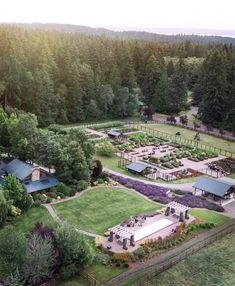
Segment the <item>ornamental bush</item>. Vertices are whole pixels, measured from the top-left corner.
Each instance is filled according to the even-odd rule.
[[[79,181],[78,182],[76,185],[78,193],[79,192],[86,189],[88,186],[88,182],[83,180],[81,180]]]
[[[20,209],[17,207],[13,205],[11,205],[9,209],[9,214],[14,217],[22,215],[21,214],[21,209]]]
[[[101,143],[98,147],[98,151],[97,149],[98,154],[102,155],[103,156],[109,157],[113,157],[115,154],[117,150],[115,146],[114,146],[109,142],[105,142]]]
[[[64,194],[65,196],[69,196],[70,192],[70,187],[64,184],[65,183],[60,183],[56,188],[57,194],[58,192]]]

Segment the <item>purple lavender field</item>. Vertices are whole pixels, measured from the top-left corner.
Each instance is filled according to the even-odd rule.
[[[110,178],[122,185],[128,188],[131,188],[143,195],[156,202],[158,202],[162,204],[166,204],[172,201],[177,201],[177,202],[192,208],[204,208],[216,211],[221,212],[225,211],[223,207],[218,205],[215,203],[209,201],[205,198],[200,196],[196,196],[192,194],[186,193],[185,194],[181,196],[177,196],[174,198],[169,198],[168,193],[169,189],[155,185],[147,184],[144,183],[133,179],[126,178],[109,173]]]

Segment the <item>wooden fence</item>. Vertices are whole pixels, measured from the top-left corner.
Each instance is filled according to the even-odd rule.
[[[133,286],[141,286],[145,285],[146,286],[150,283],[152,279],[158,275],[171,267],[189,256],[197,252],[206,246],[212,243],[235,230],[235,225],[233,225],[217,233],[202,241],[188,249],[176,256],[161,264],[156,267],[153,267],[150,272],[145,277],[140,279],[137,283],[133,284]]]
[[[102,284],[91,274],[85,271],[83,271],[82,270],[81,275],[85,281],[86,281],[90,284],[88,285],[95,286],[101,286]],[[55,278],[52,279],[40,285],[41,286],[53,286],[59,281]]]
[[[208,144],[204,144],[197,141],[191,139],[183,138],[180,136],[169,134],[169,133],[157,130],[155,130],[146,126],[143,124],[137,124],[133,122],[133,125],[131,126],[135,126],[138,129],[147,133],[155,136],[162,139],[171,141],[171,142],[185,145],[189,145],[194,146],[198,148],[203,150],[212,151],[225,156],[228,157],[235,158],[235,153],[219,148],[212,146]]]
[[[94,286],[100,286],[101,284],[93,275],[87,272],[83,271],[81,274],[81,275],[84,279],[85,280],[91,285]]]
[[[145,122],[143,121],[126,121],[125,124],[131,124],[129,125],[136,124],[163,124],[175,126],[186,129],[191,130],[196,132],[198,131],[205,134],[223,139],[231,141],[235,141],[235,137],[231,135],[227,135],[225,134],[223,135],[217,132],[213,131],[209,131],[202,128],[196,128],[193,126],[188,125],[184,125],[180,123],[173,123],[165,121],[153,120]]]
[[[137,286],[147,286],[148,284],[153,278],[190,255],[195,253],[204,247],[230,233],[235,230],[235,220],[231,218],[231,220],[224,224],[210,230],[205,233],[201,233],[195,241],[195,238],[190,241],[188,241],[187,245],[181,245],[184,247],[177,251],[173,252],[170,250],[170,254],[164,258],[159,260],[147,262],[143,266],[136,269],[132,271],[128,271],[122,274],[103,284],[105,286],[113,286],[111,285],[120,286],[130,281],[133,281],[133,283],[128,285]]]

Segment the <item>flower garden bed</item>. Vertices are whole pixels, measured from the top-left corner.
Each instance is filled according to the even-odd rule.
[[[109,252],[109,256],[107,256],[106,265],[111,265],[119,267],[128,267],[129,263],[133,263],[154,257],[159,255],[169,250],[174,247],[180,245],[185,242],[194,237],[198,234],[202,232],[211,229],[216,225],[214,223],[204,222],[199,223],[193,222],[185,226],[185,222],[181,224],[175,228],[174,232],[163,239],[161,236],[156,239],[149,239],[144,242],[138,249],[132,252],[122,253],[115,253]]]
[[[118,182],[119,184],[123,185],[128,188],[131,188],[143,195],[156,202],[163,203],[161,204],[166,204],[172,201],[176,201],[191,208],[204,208],[216,211],[221,212],[225,211],[223,207],[207,200],[205,197],[197,196],[187,193],[180,197],[178,196],[173,197],[175,198],[170,198],[168,194],[170,190],[166,188],[155,185],[146,184],[146,183],[134,180],[134,179],[120,177],[110,173],[109,175],[113,180]]]

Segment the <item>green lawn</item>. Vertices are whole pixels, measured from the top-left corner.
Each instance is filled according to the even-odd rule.
[[[196,218],[199,218],[207,222],[211,222],[217,224],[222,224],[229,220],[230,218],[219,213],[213,211],[196,209],[191,209],[189,212],[190,214]]]
[[[59,282],[54,285],[56,286],[89,286],[91,285],[82,278],[77,276],[68,280]]]
[[[215,286],[215,285],[222,286],[226,286],[235,285],[235,275],[234,271],[235,267],[235,232],[228,235],[209,246],[199,251],[198,252],[172,267],[168,270],[157,276],[153,279],[151,283],[148,283],[148,286],[171,286],[175,285],[186,286],[196,286],[200,285]]]
[[[103,283],[120,274],[125,271],[126,271],[126,269],[113,267],[107,266],[100,264],[94,264],[86,268],[86,271],[94,277],[101,283]],[[89,286],[88,282],[83,279],[82,277],[77,276],[68,280],[59,282],[54,285],[58,286]]]
[[[231,173],[231,174],[227,176],[230,178],[231,178],[235,179],[235,173]]]
[[[129,217],[135,215],[139,215],[155,211],[160,208],[160,205],[149,201],[132,191],[127,189],[121,188],[99,187],[101,188],[95,188],[85,193],[80,198],[57,204],[53,206],[61,219],[66,220],[76,225],[80,228],[87,231],[99,234],[103,234],[109,228],[118,224]]]
[[[102,265],[100,264],[93,264],[87,268],[87,271],[95,277],[99,282],[103,283],[120,274],[127,270],[126,269],[114,267]]]
[[[31,231],[36,222],[43,222],[43,224],[49,226],[53,227],[57,225],[56,224],[53,220],[48,212],[45,208],[41,206],[41,207],[31,209],[27,212],[18,217],[13,218],[9,221],[7,223],[4,227],[0,229],[0,237],[4,232],[4,231],[8,225],[10,225],[26,234]]]
[[[195,131],[190,130],[176,126],[169,125],[165,124],[150,124],[146,125],[146,124],[142,126],[144,126],[148,127],[148,128],[168,133],[172,135],[176,135],[174,134],[179,131],[181,133],[181,137],[186,139],[190,139],[193,140],[195,135]],[[201,138],[200,143],[205,144],[207,144],[211,146],[223,149],[231,152],[235,152],[235,142],[231,142],[226,140],[205,134],[201,133],[199,138]]]

